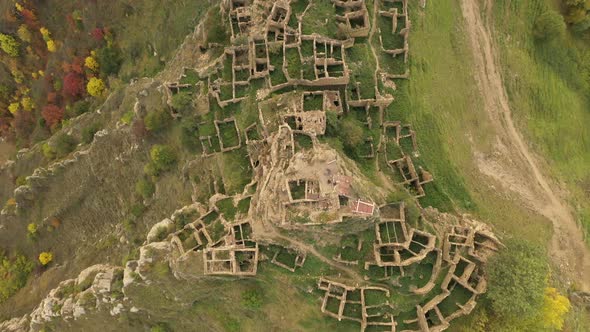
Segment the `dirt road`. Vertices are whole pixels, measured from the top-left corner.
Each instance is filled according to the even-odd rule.
[[[564,276],[583,290],[590,291],[590,251],[585,244],[582,233],[569,207],[557,193],[554,185],[543,174],[535,157],[514,125],[508,99],[497,62],[497,53],[491,31],[482,18],[480,10],[480,0],[460,0],[466,29],[473,53],[476,77],[483,99],[485,107],[500,139],[501,151],[497,151],[501,158],[492,161],[496,166],[486,165],[486,160],[480,159],[478,163],[481,172],[495,179],[502,184],[505,189],[517,193],[525,204],[552,221],[554,231],[550,248],[550,256],[562,271]],[[491,8],[494,0],[485,0],[485,8]],[[516,182],[510,179],[527,179]]]

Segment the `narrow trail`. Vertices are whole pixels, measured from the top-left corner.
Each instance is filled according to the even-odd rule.
[[[573,281],[579,289],[590,292],[590,250],[586,245],[582,233],[569,207],[556,192],[553,186],[542,173],[535,158],[515,126],[513,121],[508,99],[497,62],[497,53],[490,29],[484,23],[480,13],[479,1],[473,0],[461,0],[461,6],[467,32],[472,49],[475,67],[475,74],[484,103],[485,108],[499,136],[507,139],[503,141],[507,147],[508,158],[525,168],[518,170],[523,175],[530,176],[533,182],[527,183],[523,191],[513,189],[514,183],[508,183],[510,178],[499,174],[489,174],[508,188],[518,193],[529,192],[534,194],[527,197],[521,197],[528,205],[539,213],[551,220],[554,230],[550,247],[550,256],[569,281]],[[489,10],[493,4],[493,0],[485,0],[485,5]]]
[[[344,272],[358,284],[363,284],[364,280],[362,276],[356,271],[350,268],[344,266],[324,256],[313,247],[313,246],[283,235],[278,233],[279,232],[274,232],[272,236],[289,242],[293,245],[315,256],[323,262],[335,268]]]

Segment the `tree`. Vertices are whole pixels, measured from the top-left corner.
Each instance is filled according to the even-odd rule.
[[[101,70],[105,75],[114,75],[118,73],[121,65],[122,61],[119,49],[112,46],[106,46],[98,50],[97,55],[98,62]]]
[[[51,40],[51,34],[47,28],[45,27],[41,27],[39,30],[43,38],[46,42],[50,40]]]
[[[16,114],[20,108],[20,104],[16,102],[15,103],[11,103],[8,107],[9,112],[12,114]]]
[[[104,92],[106,88],[104,83],[101,79],[94,77],[89,80],[89,81],[87,85],[87,90],[90,95],[96,97],[101,96]]]
[[[27,225],[27,230],[29,234],[36,234],[38,229],[38,228],[37,224],[33,223],[31,223]]]
[[[541,311],[541,320],[543,327],[560,331],[562,330],[566,313],[570,310],[571,306],[568,298],[560,294],[555,288],[547,287],[545,290],[545,295],[543,305]]]
[[[23,25],[20,25],[17,31],[18,38],[25,42],[30,43],[32,39],[32,35],[30,31],[26,25],[22,24]]]
[[[57,51],[57,47],[55,41],[53,40],[49,40],[45,43],[47,44],[47,48],[49,52],[53,53]]]
[[[37,236],[38,228],[37,224],[33,223],[29,223],[27,227],[27,237],[32,240],[36,240]]]
[[[507,248],[491,258],[488,264],[488,291],[485,296],[491,303],[491,309],[499,316],[508,320],[519,320],[523,317],[535,317],[540,311],[544,301],[546,280],[549,271],[545,252],[539,247],[523,240],[511,239],[507,242]]]
[[[552,10],[549,10],[540,15],[535,22],[533,32],[536,39],[546,41],[550,41],[562,36],[565,34],[566,26],[563,17],[558,13]]]
[[[19,55],[19,51],[20,45],[17,40],[13,37],[12,36],[1,33],[0,34],[0,48],[11,57],[18,57]]]
[[[52,128],[60,122],[63,118],[64,113],[64,109],[52,104],[47,104],[49,105],[44,106],[42,110],[41,114],[46,123],[49,128]]]
[[[35,107],[35,106],[32,99],[29,97],[25,97],[21,99],[21,104],[24,110],[28,112],[32,111]]]
[[[53,259],[53,254],[50,252],[41,252],[38,258],[40,263],[44,266],[48,265]]]
[[[83,76],[73,71],[71,71],[64,76],[63,83],[63,92],[67,95],[73,97],[81,97],[84,93],[85,89],[84,84],[84,80]]]
[[[97,72],[99,68],[99,64],[96,59],[92,56],[89,56],[85,58],[85,67],[89,69],[93,72]]]
[[[174,151],[171,147],[164,145],[154,145],[151,150],[150,153],[151,160],[153,165],[157,171],[166,171],[170,169],[175,164],[177,159],[176,155]]]

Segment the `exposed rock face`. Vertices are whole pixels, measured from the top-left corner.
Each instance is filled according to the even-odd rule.
[[[167,218],[153,226],[147,236],[147,243],[155,242],[156,241],[161,240],[157,238],[163,233],[167,234],[173,231],[175,226],[173,221]]]
[[[108,310],[114,314],[118,314],[125,310],[122,293],[122,268],[106,265],[94,265],[82,271],[77,279],[71,279],[61,282],[58,287],[50,291],[48,295],[35,309],[30,315],[26,315],[21,318],[11,320],[0,324],[0,331],[36,331],[44,324],[58,318],[66,320],[78,319],[93,310]]]
[[[575,304],[590,310],[590,293],[588,292],[575,292],[570,295],[571,302]]]
[[[29,319],[27,314],[25,316],[18,318],[13,318],[13,319],[2,322],[0,322],[0,331],[9,332],[19,332],[26,331],[29,323]]]

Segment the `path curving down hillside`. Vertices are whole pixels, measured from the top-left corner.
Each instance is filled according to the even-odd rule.
[[[568,206],[556,191],[554,185],[547,179],[538,166],[538,162],[529,149],[522,136],[517,130],[513,121],[508,99],[497,62],[497,53],[490,28],[484,23],[479,6],[480,1],[472,0],[461,0],[462,13],[465,21],[465,27],[472,50],[475,65],[474,70],[486,111],[498,135],[507,138],[503,141],[507,149],[503,152],[509,154],[508,158],[522,166],[518,170],[525,177],[530,177],[533,181],[517,184],[526,188],[516,188],[510,177],[498,171],[500,168],[489,168],[481,172],[501,182],[503,187],[519,194],[520,198],[533,209],[542,215],[551,220],[554,230],[550,246],[550,256],[568,280],[574,283],[579,290],[590,291],[590,251],[584,242],[583,233]],[[493,4],[493,0],[485,0],[485,5],[489,10]]]

